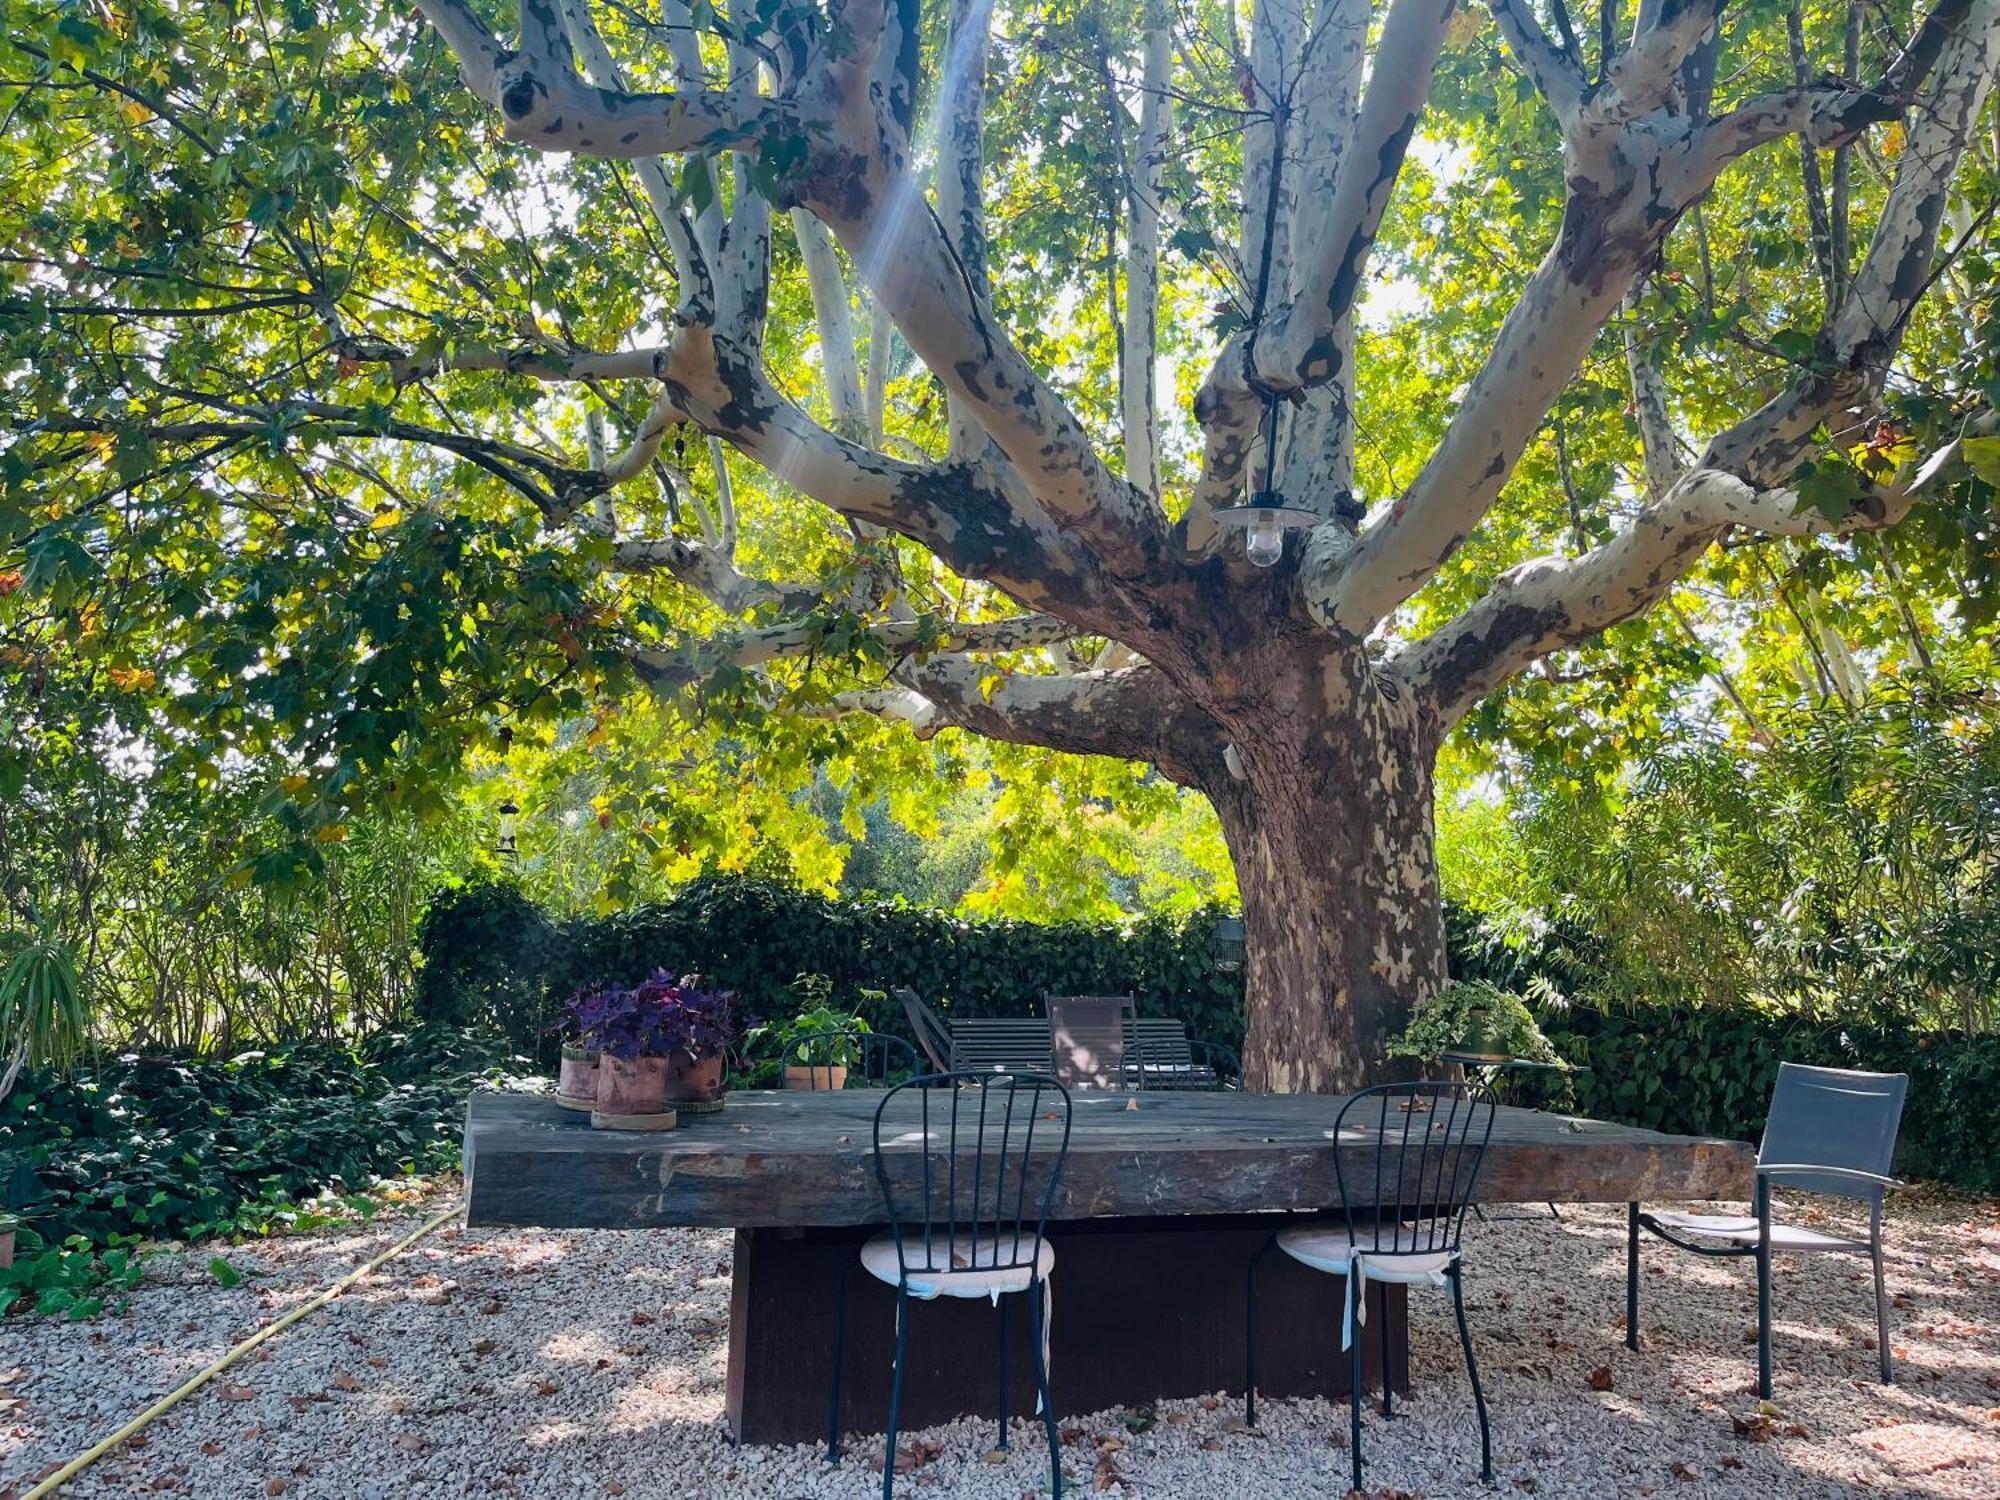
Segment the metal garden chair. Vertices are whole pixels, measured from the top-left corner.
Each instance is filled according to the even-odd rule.
[[[951,1027],[920,999],[913,987],[901,986],[893,989],[892,993],[902,1006],[917,1044],[938,1074],[950,1071],[952,1046]]]
[[[1062,996],[1044,994],[1052,1058],[1051,1073],[1067,1087],[1114,1090],[1136,1089],[1144,1085],[1145,1044],[1138,1030],[1134,996]],[[1137,1056],[1128,1060],[1128,1037],[1136,1043]]]
[[[1336,1171],[1343,1207],[1342,1218],[1317,1221],[1282,1230],[1253,1257],[1248,1270],[1246,1348],[1246,1424],[1254,1426],[1256,1379],[1256,1282],[1258,1262],[1274,1247],[1310,1268],[1347,1278],[1341,1341],[1349,1356],[1352,1488],[1361,1491],[1361,1348],[1355,1325],[1365,1319],[1366,1282],[1449,1284],[1480,1425],[1483,1480],[1492,1482],[1491,1447],[1487,1411],[1464,1308],[1460,1248],[1465,1215],[1495,1120],[1492,1091],[1477,1083],[1424,1081],[1377,1086],[1355,1094],[1343,1106],[1336,1120]],[[1394,1415],[1389,1346],[1385,1326],[1382,1348],[1383,1416]],[[1353,1154],[1344,1145],[1350,1127],[1372,1131],[1372,1144]],[[1351,1172],[1350,1161],[1366,1161],[1367,1168]],[[1386,1289],[1378,1304],[1386,1312]]]
[[[1054,1495],[1062,1494],[1061,1452],[1048,1376],[1046,1289],[1055,1258],[1045,1234],[1047,1215],[1068,1152],[1071,1118],[1069,1094],[1053,1076],[1023,1073],[961,1072],[916,1078],[887,1091],[876,1111],[872,1154],[890,1228],[864,1243],[858,1261],[869,1274],[896,1288],[896,1340],[883,1466],[883,1500],[893,1496],[896,1447],[911,1299],[990,1297],[999,1311],[999,1449],[1009,1444],[1010,1297],[1027,1294],[1035,1378],[1049,1448]],[[848,1267],[836,1287],[827,1459],[836,1463],[840,1455],[840,1393]]]
[[[845,1031],[831,1032],[798,1041],[787,1047],[779,1061],[785,1068],[803,1068],[827,1080],[814,1086],[831,1088],[834,1068],[845,1067],[844,1088],[885,1088],[921,1073],[917,1050],[900,1037],[888,1033]],[[835,1060],[844,1056],[854,1060],[843,1064]]]
[[[1642,1228],[1681,1249],[1708,1256],[1755,1258],[1758,1281],[1759,1396],[1768,1400],[1772,1393],[1771,1254],[1775,1251],[1869,1254],[1873,1264],[1880,1377],[1885,1385],[1893,1380],[1882,1244],[1885,1189],[1902,1185],[1889,1175],[1908,1083],[1905,1074],[1882,1074],[1781,1063],[1756,1166],[1753,1211],[1749,1217],[1666,1212],[1648,1215],[1636,1202],[1628,1204],[1627,1347],[1639,1349],[1639,1235]],[[1774,1185],[1859,1200],[1870,1206],[1870,1231],[1865,1241],[1775,1222],[1769,1189]],[[1706,1245],[1678,1238],[1677,1232],[1724,1243]]]

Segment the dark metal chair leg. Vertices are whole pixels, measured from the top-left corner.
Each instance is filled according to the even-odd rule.
[[[1755,1257],[1758,1281],[1758,1392],[1760,1399],[1769,1400],[1772,1395],[1772,1272],[1770,1238],[1771,1223],[1768,1181],[1760,1175],[1757,1182],[1755,1207],[1759,1226],[1759,1238]]]
[[[1628,1348],[1636,1353],[1639,1349],[1638,1309],[1639,1305],[1639,1265],[1638,1260],[1640,1225],[1640,1204],[1628,1201],[1626,1315],[1627,1329],[1625,1342]]]
[[[1881,1213],[1879,1202],[1875,1208],[1871,1230],[1871,1246],[1878,1331],[1877,1335],[1880,1379],[1885,1384],[1893,1384],[1893,1372],[1889,1320],[1889,1306],[1886,1292],[1883,1251],[1881,1235]]]
[[[1043,1349],[1045,1314],[1043,1284],[1037,1279],[1031,1282],[1029,1290],[1032,1356],[1045,1429],[1050,1451],[1053,1500],[1062,1500],[1062,1476],[1060,1439]]]
[[[1489,1484],[1493,1481],[1489,1420],[1464,1306],[1462,1276],[1458,1267],[1454,1266],[1449,1272],[1452,1288],[1455,1312],[1480,1425],[1482,1450],[1482,1479]]]
[[[892,1380],[883,1461],[882,1500],[893,1500],[897,1440],[908,1326],[908,1304],[907,1289],[899,1285],[896,1314],[896,1340],[892,1370]]]
[[[1350,1359],[1350,1424],[1352,1488],[1358,1492],[1362,1486],[1361,1429],[1361,1358],[1359,1278],[1351,1261],[1347,1275],[1345,1328],[1351,1330]]]
[[[1247,1273],[1246,1294],[1246,1394],[1244,1422],[1246,1426],[1255,1427],[1256,1371],[1256,1294],[1258,1265],[1276,1244],[1275,1239],[1268,1241],[1252,1256]]]
[[[1390,1340],[1388,1336],[1389,1322],[1387,1283],[1377,1283],[1379,1313],[1377,1334],[1380,1350],[1380,1363],[1382,1383],[1382,1414],[1385,1419],[1393,1418],[1393,1392],[1391,1374]]]
[[[1005,1452],[1009,1446],[1011,1370],[1011,1321],[1009,1316],[1010,1298],[1003,1295],[998,1299],[996,1308],[1000,1342],[999,1351],[998,1429],[996,1449]]]
[[[832,1370],[828,1425],[827,1463],[838,1463],[841,1455],[839,1446],[844,1339],[845,1302],[849,1267],[843,1267],[836,1280],[832,1345],[831,1350]]]

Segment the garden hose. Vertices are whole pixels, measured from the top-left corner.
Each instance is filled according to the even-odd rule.
[[[454,1204],[307,1302],[248,1337],[170,1393],[155,1402],[122,1427],[26,1491],[23,1500],[42,1500],[191,1394],[229,1366],[285,1328],[328,1304],[354,1283],[461,1214],[464,1205]]]

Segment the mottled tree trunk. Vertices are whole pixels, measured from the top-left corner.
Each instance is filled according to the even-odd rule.
[[[1443,915],[1434,841],[1432,773],[1435,746],[1392,705],[1388,713],[1342,714],[1301,743],[1240,737],[1237,760],[1244,778],[1211,790],[1236,867],[1246,926],[1246,1030],[1243,1055],[1247,1088],[1273,1092],[1340,1092],[1382,1080],[1390,1071],[1384,1044],[1406,1021],[1412,1007],[1434,994],[1447,975]]]

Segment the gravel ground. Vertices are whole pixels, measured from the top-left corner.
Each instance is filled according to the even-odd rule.
[[[712,1231],[642,1234],[447,1230],[428,1239],[319,1313],[283,1333],[76,1481],[64,1494],[349,1497],[440,1495],[831,1498],[875,1493],[881,1443],[859,1439],[838,1471],[804,1448],[733,1449],[721,1434],[729,1265],[728,1236]],[[1623,1349],[1623,1212],[1572,1208],[1562,1219],[1468,1227],[1468,1304],[1492,1407],[1499,1493],[1545,1496],[1819,1496],[2000,1497],[2000,1204],[1909,1193],[1892,1203],[1889,1271],[1900,1385],[1876,1385],[1866,1264],[1830,1255],[1785,1258],[1777,1291],[1778,1400],[1760,1415],[1755,1398],[1751,1268],[1651,1247],[1645,1254],[1644,1354]],[[8,1500],[243,1338],[378,1251],[417,1220],[376,1223],[227,1250],[245,1281],[226,1290],[207,1271],[210,1249],[163,1254],[126,1314],[83,1325],[11,1319],[0,1330],[0,1500]],[[1260,1432],[1231,1431],[1241,1393],[1159,1404],[1150,1427],[1122,1412],[1065,1416],[1065,1466],[1082,1495],[1276,1497],[1341,1494],[1346,1486],[1345,1405],[1271,1402]],[[1477,1432],[1445,1296],[1420,1288],[1412,1292],[1414,1394],[1389,1424],[1371,1414],[1363,1436],[1371,1496],[1478,1496]],[[911,1435],[900,1493],[1025,1500],[1047,1483],[1039,1430],[1022,1423],[1008,1464],[984,1463],[990,1425],[969,1420]],[[403,1206],[412,1215],[449,1202],[449,1183],[429,1202]]]

